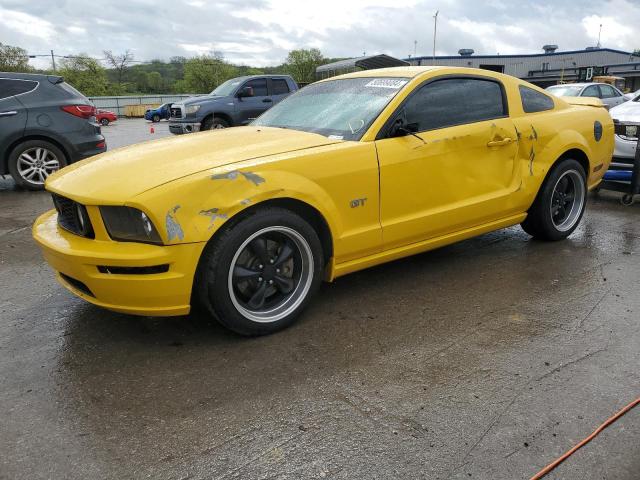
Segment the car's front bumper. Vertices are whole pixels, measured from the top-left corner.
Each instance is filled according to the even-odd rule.
[[[190,310],[190,299],[194,275],[204,244],[200,243],[166,246],[161,246],[130,242],[116,242],[109,239],[98,239],[100,231],[96,231],[96,239],[89,239],[70,233],[58,226],[56,210],[51,210],[40,216],[33,225],[33,236],[42,249],[45,259],[55,271],[61,284],[76,295],[91,303],[112,310],[124,313],[149,316],[170,316],[187,314]],[[145,270],[138,270],[134,273],[102,273],[98,267],[150,267],[168,265],[168,270],[161,273],[141,273]]]
[[[615,147],[612,162],[610,166],[610,170],[627,170],[633,168],[637,145],[637,140],[628,140],[616,134],[615,137]]]
[[[200,129],[200,122],[177,122],[170,120],[169,127],[169,131],[174,134],[184,134],[198,132]]]

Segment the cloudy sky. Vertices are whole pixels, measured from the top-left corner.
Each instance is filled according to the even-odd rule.
[[[99,58],[104,50],[120,52],[130,48],[137,60],[166,59],[175,55],[189,56],[218,51],[233,63],[261,66],[281,64],[290,48],[319,47],[327,57],[348,57],[382,52],[401,58],[413,53],[416,39],[418,55],[431,55],[433,39],[433,14],[439,9],[437,47],[437,54],[456,54],[459,48],[473,48],[477,54],[504,54],[540,52],[542,44],[557,43],[561,50],[580,49],[597,44],[599,24],[603,24],[601,46],[625,50],[640,48],[640,0],[521,0],[517,2],[504,0],[264,0],[106,0],[89,2],[85,0],[0,0],[0,42],[25,48],[31,54],[44,54],[53,49],[57,55],[71,55],[83,52]],[[47,66],[46,60],[34,60],[33,66]]]

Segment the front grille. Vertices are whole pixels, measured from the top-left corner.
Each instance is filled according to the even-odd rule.
[[[132,267],[110,266],[98,266],[97,268],[100,273],[107,274],[140,275],[153,274],[164,273],[168,272],[169,268],[169,264],[163,264],[161,265],[150,266],[144,267]]]
[[[90,296],[95,297],[95,296],[87,286],[82,282],[69,276],[59,272],[61,278],[67,283],[76,289],[85,294]]]
[[[58,213],[58,224],[64,229],[74,234],[89,238],[94,238],[94,234],[90,220],[85,206],[65,197],[56,194],[52,194],[54,205]]]
[[[182,109],[179,107],[171,107],[170,109],[172,118],[182,118]]]

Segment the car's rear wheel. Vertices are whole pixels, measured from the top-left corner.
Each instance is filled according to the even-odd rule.
[[[201,303],[224,326],[242,335],[260,335],[272,333],[291,324],[305,307],[321,283],[323,266],[323,255],[321,243],[315,230],[301,217],[285,209],[271,207],[257,210],[226,230],[206,247],[200,262],[195,287]]]
[[[553,168],[545,180],[525,220],[522,224],[522,228],[529,234],[538,239],[554,241],[566,238],[576,229],[584,213],[587,195],[586,174],[580,163],[570,158],[562,161]]]
[[[9,171],[17,185],[30,190],[40,190],[44,188],[44,184],[49,175],[67,165],[67,159],[64,153],[56,146],[49,142],[42,140],[30,140],[16,146],[9,155]]]
[[[161,118],[159,114],[155,114],[152,116],[152,120],[155,124],[156,123],[160,122]]]
[[[109,119],[105,118],[102,118],[100,122],[102,126],[108,126],[110,122]]]

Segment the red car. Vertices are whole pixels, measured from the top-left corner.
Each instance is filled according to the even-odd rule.
[[[110,111],[98,109],[96,113],[96,121],[100,123],[101,125],[106,126],[111,122],[115,122],[118,118],[116,114]]]

